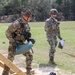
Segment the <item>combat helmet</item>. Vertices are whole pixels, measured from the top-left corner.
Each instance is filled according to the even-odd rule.
[[[58,13],[57,9],[51,9],[50,12],[50,14],[58,14]]]
[[[27,9],[22,11],[22,15],[24,15],[30,17],[32,14],[30,9]]]
[[[52,72],[48,75],[56,75],[56,73]]]

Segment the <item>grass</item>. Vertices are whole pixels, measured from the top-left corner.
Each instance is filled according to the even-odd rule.
[[[75,73],[75,58],[72,57],[63,53],[64,52],[65,52],[75,55],[75,22],[73,21],[64,21],[66,22],[61,22],[60,26],[61,30],[61,34],[63,38],[65,41],[65,45],[63,49],[62,50],[58,48],[56,48],[55,58],[56,64],[57,62],[57,67],[59,67],[63,69],[68,70],[74,73]],[[40,66],[40,65],[49,66],[48,63],[48,58],[49,60],[48,55],[49,49],[49,45],[47,41],[46,36],[44,29],[44,24],[46,23],[42,22],[31,22],[29,23],[30,25],[33,39],[34,37],[36,41],[36,42],[33,48],[34,50],[34,58],[33,63],[36,63],[35,65],[36,67]],[[10,24],[8,23],[0,23],[0,49],[5,50],[7,50],[8,46],[8,40],[5,35],[5,32],[7,28]],[[40,64],[37,66],[36,64]]]

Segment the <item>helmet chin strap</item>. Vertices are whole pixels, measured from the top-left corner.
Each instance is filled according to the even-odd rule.
[[[28,16],[26,20],[23,16],[23,20],[27,22],[28,22],[29,17]]]

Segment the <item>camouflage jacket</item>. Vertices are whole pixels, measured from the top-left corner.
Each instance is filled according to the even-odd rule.
[[[56,36],[60,37],[60,30],[59,23],[60,25],[59,21],[56,20],[58,19],[51,18],[50,16],[50,18],[46,20],[44,29],[45,29],[47,37],[50,37],[48,38],[55,36]]]
[[[6,36],[9,39],[10,42],[14,42],[16,40],[16,41],[22,41],[22,42],[25,42],[26,39],[24,37],[23,33],[24,31],[30,32],[30,28],[28,23],[23,23],[21,19],[15,21],[14,23],[11,24],[11,25],[8,27],[8,29],[6,30]],[[21,23],[22,23],[22,24]],[[22,25],[23,24],[23,25]]]

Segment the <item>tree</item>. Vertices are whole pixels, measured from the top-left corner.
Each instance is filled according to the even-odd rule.
[[[70,4],[69,0],[63,0],[63,2],[62,6],[63,6],[62,10],[66,20],[68,20],[68,19],[70,15]]]
[[[63,1],[61,0],[56,0],[56,8],[60,11],[62,11],[62,5]]]
[[[71,11],[73,15],[75,21],[75,0],[71,0]]]
[[[44,0],[30,0],[29,3],[29,5],[28,5],[30,9],[31,9],[33,14],[36,18],[37,21],[42,21],[46,20],[47,17],[49,17],[50,5],[50,3],[48,1]]]
[[[6,0],[0,0],[0,16],[3,15],[4,15],[4,7],[7,3]]]
[[[8,2],[4,7],[2,11],[5,12],[4,15],[9,15],[16,14],[20,14],[21,12],[21,8],[22,10],[20,3],[20,1],[18,0],[10,0],[12,1],[9,0]]]

